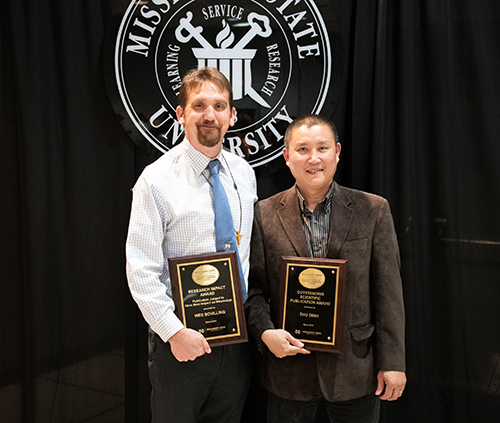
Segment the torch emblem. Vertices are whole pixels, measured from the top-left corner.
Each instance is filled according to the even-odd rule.
[[[180,43],[187,43],[193,38],[200,44],[201,48],[192,48],[193,53],[198,61],[198,69],[207,66],[217,68],[231,82],[233,90],[233,99],[238,100],[247,95],[260,105],[267,108],[271,107],[252,86],[252,71],[251,62],[256,53],[257,49],[245,49],[249,42],[257,36],[267,39],[272,33],[269,17],[253,12],[248,15],[247,21],[250,27],[240,40],[231,48],[235,37],[226,21],[222,20],[223,28],[217,35],[215,40],[217,47],[213,47],[202,34],[203,26],[193,26],[191,22],[193,15],[191,11],[187,11],[186,16],[180,19],[179,24],[175,31],[175,36]]]

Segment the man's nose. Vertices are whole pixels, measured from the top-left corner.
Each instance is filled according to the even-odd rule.
[[[205,111],[204,116],[206,120],[214,120],[215,118],[215,111],[213,107],[211,106],[209,106],[205,108]]]
[[[309,160],[311,163],[315,163],[320,161],[320,156],[318,151],[314,149],[312,149],[310,155]]]

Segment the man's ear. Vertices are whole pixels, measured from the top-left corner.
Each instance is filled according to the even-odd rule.
[[[177,106],[176,111],[176,115],[178,122],[180,125],[184,125],[185,121],[184,116],[184,112],[182,107],[181,106]]]
[[[286,162],[287,166],[289,166],[289,157],[288,152],[286,148],[283,148],[283,155]]]
[[[229,126],[233,127],[237,120],[237,112],[235,108],[233,107],[231,113],[231,117],[230,119]]]

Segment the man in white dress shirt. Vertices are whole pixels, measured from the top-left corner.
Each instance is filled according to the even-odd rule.
[[[213,67],[190,71],[184,78],[179,95],[179,105],[176,111],[179,124],[184,125],[185,139],[144,170],[133,189],[133,200],[126,248],[128,281],[131,292],[150,328],[149,345],[149,369],[152,386],[151,405],[154,423],[165,422],[181,423],[200,422],[239,422],[252,375],[250,355],[247,343],[222,346],[212,348],[201,334],[184,326],[174,313],[167,258],[216,252],[213,201],[208,164],[213,158],[221,162],[220,177],[229,201],[235,230],[242,235],[238,248],[246,286],[249,267],[249,250],[254,204],[257,200],[255,174],[246,161],[222,149],[223,138],[229,127],[234,125],[236,112],[232,104],[232,88],[228,80]]]

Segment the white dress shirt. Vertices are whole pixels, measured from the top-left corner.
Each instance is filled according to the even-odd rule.
[[[126,247],[128,284],[132,294],[148,324],[165,342],[184,326],[174,313],[174,303],[172,299],[167,258],[216,252],[213,202],[208,165],[210,159],[196,149],[186,140],[170,150],[152,164],[146,167],[133,188],[133,199]],[[242,236],[239,251],[246,287],[248,282],[250,243],[254,204],[257,200],[255,173],[245,160],[223,150],[217,158],[221,161],[220,177],[227,194],[235,228]]]

